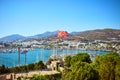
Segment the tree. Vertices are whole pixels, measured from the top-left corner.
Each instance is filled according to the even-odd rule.
[[[74,63],[81,61],[79,62],[84,62],[91,63],[90,55],[86,53],[78,53],[77,55],[73,56],[70,63],[71,63],[72,66]]]
[[[72,57],[70,61],[71,69],[65,69],[62,79],[65,80],[98,80],[98,78],[99,76],[97,71],[93,68],[93,63],[92,65],[91,60],[89,54],[85,53],[80,53]],[[68,60],[69,61],[69,58],[66,59],[66,64]],[[68,65],[69,63],[68,61]]]
[[[120,62],[119,64],[120,60],[120,56],[116,53],[110,53],[100,56],[96,57],[95,61],[94,62],[95,66],[96,65],[95,69],[99,72],[100,80],[119,80],[120,78]]]
[[[5,65],[1,65],[3,66],[0,66],[0,74],[3,73],[5,73],[6,72]]]
[[[34,68],[35,64],[33,63],[28,65],[28,70],[34,70]]]
[[[71,63],[71,56],[66,56],[64,60],[64,64],[66,67],[70,67],[71,66],[70,61]]]
[[[48,80],[47,77],[40,75],[35,75],[29,80]]]
[[[46,67],[42,61],[40,61],[39,60],[38,65],[39,70],[45,69]]]
[[[46,67],[42,61],[39,61],[39,62],[35,64],[34,69],[37,70],[41,70],[46,68]]]
[[[118,60],[117,58],[115,69],[115,80],[120,80],[120,57]]]
[[[92,66],[92,65],[86,62],[79,62],[75,63],[72,67],[72,69],[67,71],[64,76],[64,79],[67,80],[98,80],[98,73]]]

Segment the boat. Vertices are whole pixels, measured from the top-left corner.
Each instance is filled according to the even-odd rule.
[[[20,53],[23,54],[24,54],[28,52],[27,50],[24,50]]]

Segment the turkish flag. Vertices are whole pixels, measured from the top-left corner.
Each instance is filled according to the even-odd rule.
[[[68,32],[66,31],[58,30],[58,38],[64,38],[68,36]]]

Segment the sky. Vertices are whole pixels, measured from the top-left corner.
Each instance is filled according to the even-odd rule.
[[[70,32],[76,31],[77,32],[89,30],[100,29],[109,28],[120,29],[120,0],[0,0],[0,38],[8,35],[15,34],[19,34],[25,36],[32,36],[38,34],[45,33],[43,32],[49,31],[64,30]]]

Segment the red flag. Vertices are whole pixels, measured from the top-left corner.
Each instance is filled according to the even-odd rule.
[[[58,30],[58,38],[64,38],[68,36],[68,32],[66,31],[64,31]]]

